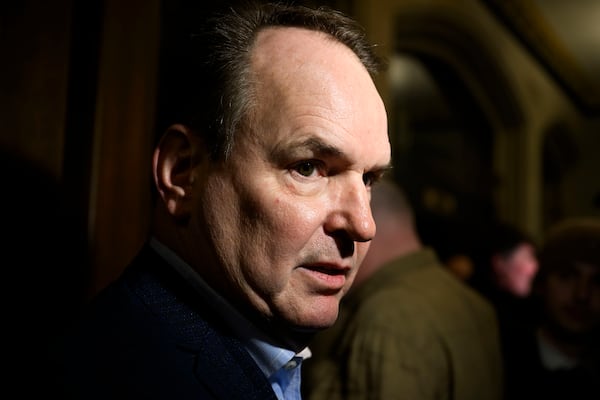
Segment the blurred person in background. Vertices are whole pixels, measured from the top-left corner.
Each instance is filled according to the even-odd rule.
[[[502,370],[497,323],[492,306],[477,293],[455,277],[439,260],[433,249],[423,245],[416,229],[412,208],[400,187],[390,181],[383,181],[373,187],[371,204],[377,231],[366,257],[360,267],[351,290],[341,303],[339,320],[332,327],[317,334],[310,345],[313,355],[305,364],[304,391],[307,400],[366,399],[415,399],[496,400],[502,398]]]
[[[472,280],[474,286],[492,300],[501,302],[509,299],[521,299],[529,296],[533,280],[538,269],[537,248],[535,241],[526,233],[512,224],[497,222],[484,231],[484,234],[479,236],[480,242],[477,246],[479,250],[476,256],[476,270]]]
[[[600,218],[577,218],[562,221],[549,230],[540,252],[540,269],[534,284],[533,297],[539,310],[534,329],[523,335],[520,341],[514,341],[511,347],[506,348],[506,369],[509,399],[600,399],[600,356],[599,352],[600,328]]]
[[[533,238],[521,229],[511,224],[498,221],[486,229],[485,234],[480,235],[477,247],[479,251],[475,253],[475,272],[469,281],[470,285],[478,291],[492,303],[496,310],[500,327],[502,342],[511,341],[513,335],[520,336],[523,329],[529,329],[532,321],[533,306],[530,297],[533,281],[538,269],[537,245]]]

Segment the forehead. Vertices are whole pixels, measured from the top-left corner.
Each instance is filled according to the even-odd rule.
[[[342,143],[348,143],[348,138],[359,142],[363,152],[379,152],[378,158],[389,158],[389,143],[387,135],[387,118],[383,102],[368,72],[355,54],[349,48],[323,33],[300,28],[281,28],[268,28],[259,33],[251,57],[251,65],[255,95],[255,107],[251,117],[262,136],[268,126],[272,138],[277,141],[300,143],[311,143],[310,136],[317,136],[324,142],[331,143],[335,146]]]
[[[334,46],[346,49],[350,53],[352,53],[350,49],[338,42],[326,33],[305,28],[281,26],[274,26],[272,27],[265,27],[258,32],[252,51],[251,57],[254,59],[255,65],[260,65],[261,62],[271,66],[278,67],[280,63],[287,61],[291,56],[293,59],[291,64],[295,64],[295,61],[310,59],[309,54],[318,55],[313,52],[323,50],[325,46]]]
[[[294,27],[269,27],[261,30],[258,34],[250,56],[252,69],[257,83],[269,79],[284,84],[293,85],[300,82],[303,87],[308,84],[337,79],[350,83],[358,77],[366,77],[371,84],[371,79],[366,69],[352,50],[329,35],[323,32]]]

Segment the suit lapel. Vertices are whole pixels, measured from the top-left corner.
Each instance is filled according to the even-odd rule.
[[[239,340],[231,335],[220,322],[219,317],[213,314],[199,303],[199,298],[188,283],[156,253],[147,245],[134,263],[133,271],[138,270],[137,278],[133,280],[132,289],[157,317],[168,324],[175,336],[177,347],[182,351],[195,357],[193,372],[197,379],[218,398],[237,399],[276,400],[276,397],[268,381]]]

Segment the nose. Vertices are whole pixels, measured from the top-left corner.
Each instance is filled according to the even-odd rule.
[[[370,192],[361,177],[349,185],[341,185],[335,200],[336,204],[330,214],[326,223],[326,230],[331,233],[343,231],[350,238],[356,242],[365,242],[369,241],[374,237],[376,229],[375,222],[372,215],[370,203]]]

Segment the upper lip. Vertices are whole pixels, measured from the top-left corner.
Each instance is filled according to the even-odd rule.
[[[333,262],[316,262],[302,265],[301,267],[305,268],[319,271],[327,274],[334,275],[347,274],[351,270],[350,266],[337,263]]]

